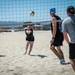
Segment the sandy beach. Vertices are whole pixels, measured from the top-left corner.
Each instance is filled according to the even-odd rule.
[[[59,64],[59,60],[53,53],[49,48],[50,46],[51,32],[49,31],[34,31],[35,40],[32,52],[31,51],[31,56],[27,55],[29,54],[23,55],[25,51],[25,46],[26,42],[25,39],[26,35],[25,35],[24,31],[20,32],[6,32],[0,33],[0,75],[74,75],[74,72],[71,66],[71,64],[68,64],[69,60],[68,56],[69,57],[68,53],[69,54],[68,46],[64,40],[64,42],[62,48],[62,49],[64,53],[66,64],[64,65]]]

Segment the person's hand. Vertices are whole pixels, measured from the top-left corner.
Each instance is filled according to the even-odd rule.
[[[54,41],[54,39],[50,40],[50,41],[51,45]]]

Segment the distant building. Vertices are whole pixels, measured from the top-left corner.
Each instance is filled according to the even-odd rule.
[[[40,23],[28,22],[24,22],[23,27],[26,27],[28,25],[32,26],[34,30],[50,30],[50,23]]]
[[[34,25],[33,28],[35,30],[43,30],[43,25]]]
[[[31,24],[34,22],[24,22],[23,25],[23,27],[27,27],[28,25],[32,26],[36,24]]]
[[[3,31],[1,32],[6,31],[11,31],[9,30],[19,31],[24,31],[24,28],[28,26],[26,25],[31,25],[32,26],[34,30],[50,30],[50,23],[41,23],[29,22],[21,22],[23,23],[17,22],[3,22],[1,23],[0,21],[0,32]]]
[[[51,28],[50,29],[50,24],[48,25],[43,25],[43,30],[50,30]]]
[[[23,30],[23,24],[22,23],[14,22],[16,23],[12,22],[3,22],[1,23],[0,24],[0,32],[8,32],[13,30],[11,29],[15,30],[19,30],[17,31]]]
[[[29,25],[32,26],[33,29],[36,30],[42,30],[42,25],[39,24],[41,23],[36,23],[36,24],[33,22],[24,22],[23,27],[25,27]]]

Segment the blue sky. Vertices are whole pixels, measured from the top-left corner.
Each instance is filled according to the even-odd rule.
[[[49,12],[50,8],[56,8],[56,14],[58,15],[63,19],[65,19],[67,17],[66,12],[66,10],[67,6],[71,5],[75,6],[75,0],[0,0],[0,21],[16,21],[20,22],[25,21],[23,22],[32,21],[34,22],[39,21],[44,21],[52,19],[51,18]],[[33,17],[29,15],[30,11],[34,11],[35,12],[35,16]]]

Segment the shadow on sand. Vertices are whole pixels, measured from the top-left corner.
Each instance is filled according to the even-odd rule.
[[[69,62],[64,62],[66,63],[62,63],[62,65],[69,65],[71,63]]]
[[[37,56],[41,58],[44,58],[48,56],[43,55],[29,55],[32,56]],[[71,62],[66,62],[61,65],[69,65],[70,63]]]
[[[44,58],[48,56],[43,55],[29,55],[32,56],[37,56],[41,58]]]
[[[0,55],[0,57],[6,57],[6,55]]]

